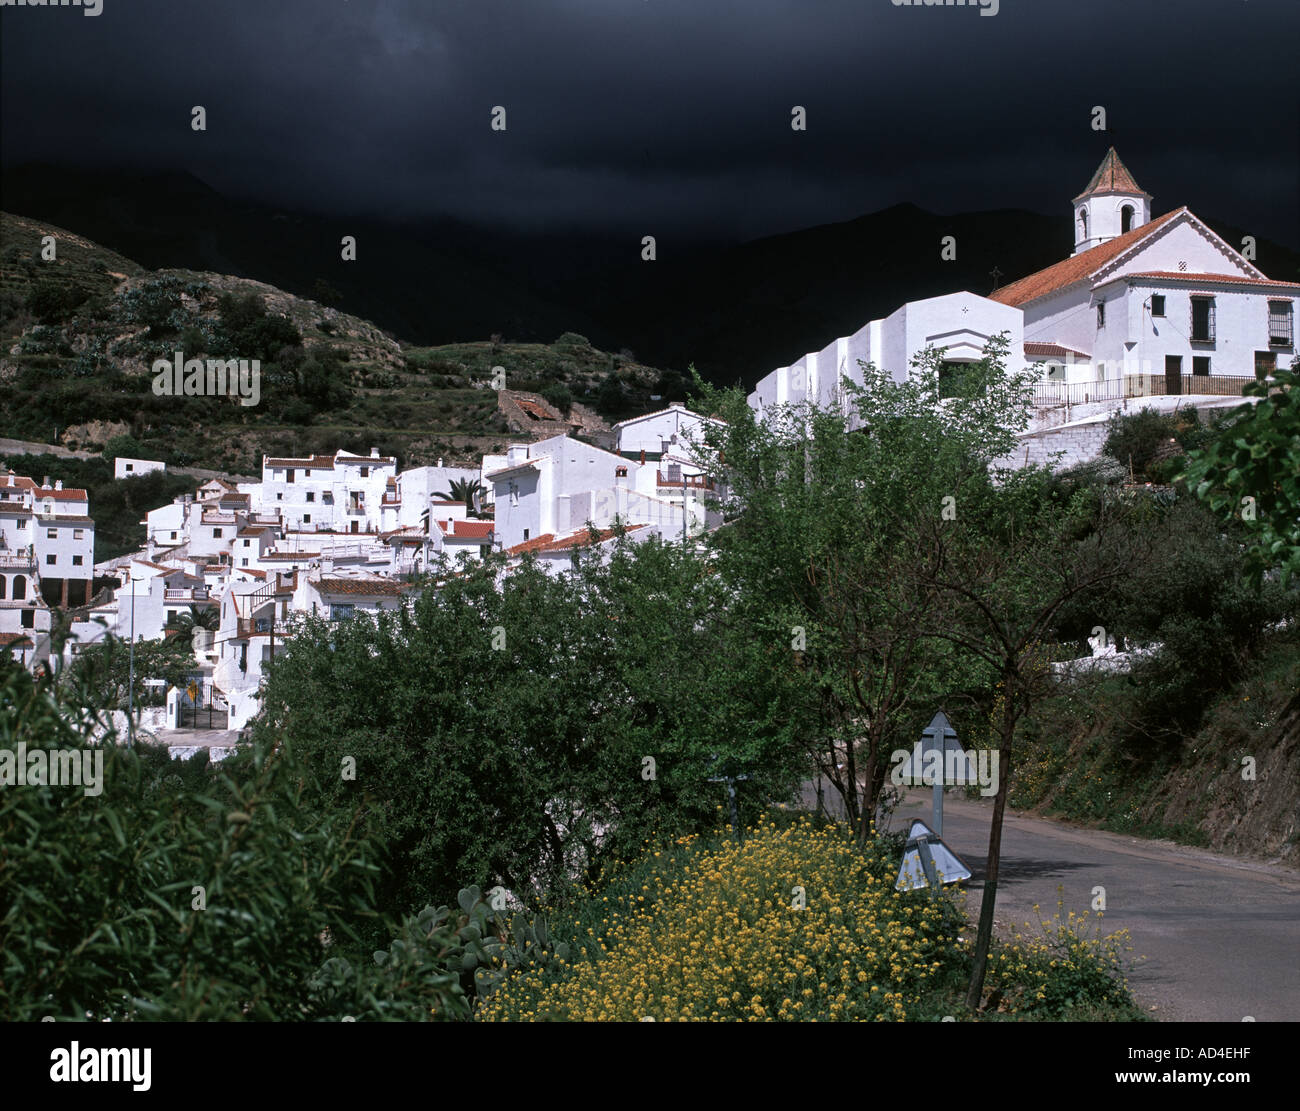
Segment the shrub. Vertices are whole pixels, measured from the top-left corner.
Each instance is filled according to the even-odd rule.
[[[743,842],[686,837],[649,854],[630,875],[578,904],[570,916],[572,962],[514,972],[476,1013],[484,1020],[637,1021],[647,1016],[662,1020],[902,1020],[920,1014],[937,978],[961,967],[955,936],[958,914],[948,899],[895,891],[897,861],[873,842],[862,852],[841,826],[817,827],[806,818],[781,830],[773,821],[759,825]],[[807,905],[795,907],[800,893]]]
[[[1034,1019],[1067,1019],[1080,1017],[1076,1012],[1110,1011],[1103,1018],[1139,1018],[1127,986],[1125,953],[1131,949],[1127,930],[1100,936],[1100,917],[1090,920],[1088,911],[1080,915],[1070,912],[1063,918],[1063,895],[1058,902],[1058,912],[1050,922],[1041,920],[1035,933],[1023,933],[1013,926],[1010,941],[992,956],[985,986],[1002,997],[1005,1010]]]
[[[1176,449],[1177,424],[1171,416],[1145,407],[1136,414],[1117,413],[1107,421],[1107,436],[1103,448],[1103,453],[1115,459],[1127,469],[1131,466],[1134,477],[1140,479],[1149,478],[1148,467],[1154,462],[1168,456],[1173,447],[1175,454],[1183,454]]]

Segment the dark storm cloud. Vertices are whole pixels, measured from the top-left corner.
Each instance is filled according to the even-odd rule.
[[[942,211],[1018,206],[1058,212],[1085,183],[1109,141],[1088,130],[1090,108],[1105,105],[1117,148],[1160,209],[1182,203],[1295,243],[1297,107],[1288,85],[1299,21],[1292,0],[1098,0],[1090,3],[1002,0],[992,19],[973,8],[899,7],[885,0],[378,0],[104,0],[103,15],[87,19],[79,9],[3,8],[3,161],[43,160],[187,170],[222,190],[284,205],[408,216],[446,214],[498,224],[590,226],[753,235],[848,218],[905,199]],[[488,113],[498,103],[508,110],[508,131],[492,133]],[[790,109],[798,103],[808,111],[808,132],[791,132]],[[189,109],[204,104],[210,130],[191,132]]]

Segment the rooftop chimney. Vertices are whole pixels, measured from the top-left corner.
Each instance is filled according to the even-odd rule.
[[[61,491],[63,488],[63,484],[62,480],[56,480],[54,489],[57,491]]]
[[[43,488],[50,488],[50,479],[48,475],[43,477],[43,482],[42,484]]]
[[[440,470],[443,466],[443,458],[439,457],[437,461],[437,466]]]
[[[370,455],[373,459],[379,457],[379,448],[371,446],[370,451]]]

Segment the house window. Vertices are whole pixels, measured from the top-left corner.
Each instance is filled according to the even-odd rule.
[[[177,539],[177,532],[173,530],[170,534],[170,539],[175,540]]]
[[[1105,302],[1099,302],[1096,307],[1096,325],[1098,329],[1105,328]]]
[[[26,580],[24,576],[18,575],[13,579],[12,590],[12,600],[23,600],[26,596]]]
[[[627,477],[628,471],[627,467],[623,466],[616,467],[616,477],[621,478]]]
[[[1293,328],[1292,305],[1290,301],[1269,301],[1269,345],[1292,346],[1293,338]]]
[[[57,562],[57,558],[56,554],[51,553],[46,555],[46,565],[55,565]]]
[[[83,556],[79,555],[74,555],[72,558],[72,562],[74,566],[83,566]]]
[[[17,523],[17,529],[25,529],[27,526],[27,519],[19,519]]]
[[[283,492],[277,492],[276,497],[276,501],[283,501]]]
[[[369,477],[369,466],[361,466],[360,469],[360,477],[365,478]]]
[[[34,608],[26,608],[21,611],[21,628],[34,629],[34,624],[35,612]]]
[[[333,505],[333,496],[331,492],[325,492],[322,499],[324,505]]]
[[[304,514],[302,518],[303,523],[311,523],[312,519],[311,514]]]
[[[523,538],[526,542],[530,536],[530,531],[527,527],[523,531]]]
[[[214,539],[222,537],[222,528],[218,527],[213,527],[213,537]]]
[[[310,503],[315,501],[315,492],[308,491],[306,495],[306,501]]]
[[[53,528],[47,528],[47,539],[57,539],[58,535],[57,530]]]
[[[1192,296],[1191,301],[1191,325],[1190,338],[1191,342],[1206,343],[1215,342],[1215,317],[1214,298],[1207,296]]]
[[[355,607],[353,604],[336,604],[330,605],[330,620],[337,620],[350,618],[354,615]]]
[[[1254,369],[1256,378],[1262,379],[1273,375],[1276,369],[1276,353],[1271,351],[1256,351],[1254,358]]]
[[[73,536],[75,540],[80,540],[84,539],[84,529],[74,529]]]
[[[286,471],[286,482],[292,484],[295,480],[295,474],[294,469],[291,468]]]
[[[1165,314],[1165,295],[1153,295],[1151,298],[1151,316],[1158,317],[1164,318]]]
[[[125,470],[129,472],[134,470],[133,464],[129,463],[125,465]]]
[[[1211,361],[1209,356],[1194,356],[1192,358],[1192,367],[1194,376],[1209,376],[1211,372]]]

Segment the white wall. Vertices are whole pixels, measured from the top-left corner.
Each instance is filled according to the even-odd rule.
[[[121,479],[132,477],[138,477],[145,474],[166,470],[166,464],[161,461],[116,457],[114,467],[114,479]]]

